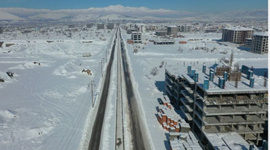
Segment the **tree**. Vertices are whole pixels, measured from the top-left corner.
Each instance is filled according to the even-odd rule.
[[[152,69],[150,73],[151,75],[156,76],[158,73],[158,69],[159,68],[156,67],[152,68]]]

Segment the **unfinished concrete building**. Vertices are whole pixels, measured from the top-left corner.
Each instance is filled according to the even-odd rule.
[[[261,144],[261,141],[267,137],[268,107],[268,100],[267,77],[255,76],[251,68],[246,67],[242,67],[241,72],[240,69],[231,69],[226,67],[220,68],[216,67],[211,68],[207,68],[206,65],[197,66],[197,68],[191,68],[194,67],[190,65],[184,67],[177,72],[173,69],[166,68],[165,77],[165,90],[172,103],[176,108],[178,107],[187,121],[191,124],[192,130],[197,136],[203,145],[209,145],[209,139],[207,139],[207,134],[214,133],[220,133],[235,132],[239,134],[247,141],[251,143],[255,143],[256,145]]]
[[[222,41],[235,43],[237,44],[241,44],[245,43],[246,38],[252,38],[253,33],[253,29],[241,27],[233,27],[231,28],[224,28],[222,31]]]

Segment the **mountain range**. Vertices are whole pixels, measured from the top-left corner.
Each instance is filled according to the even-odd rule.
[[[0,20],[22,21],[41,20],[60,20],[79,21],[102,20],[137,20],[135,21],[144,20],[172,20],[182,18],[192,17],[213,18],[253,18],[268,19],[268,9],[254,10],[247,10],[231,11],[219,13],[211,14],[204,14],[193,12],[183,11],[179,11],[164,9],[152,9],[144,7],[127,7],[120,5],[110,5],[112,6],[96,8],[92,7],[87,9],[65,9],[59,10],[39,9],[17,8],[0,8]]]

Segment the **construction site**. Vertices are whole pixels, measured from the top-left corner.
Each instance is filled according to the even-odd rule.
[[[232,66],[233,58],[233,53],[227,65],[223,65],[226,63],[216,64],[209,67],[206,64],[188,65],[183,64],[183,68],[176,73],[175,70],[168,68],[165,72],[165,94],[169,97],[171,102],[176,109],[180,109],[182,117],[189,123],[193,132],[200,142],[201,146],[207,149],[213,149],[217,141],[212,139],[217,139],[223,134],[231,133],[241,135],[236,137],[242,138],[251,145],[261,146],[267,140],[268,126],[268,103],[267,72],[262,76],[255,75],[252,67],[248,67],[243,65],[240,70],[239,64]],[[237,144],[237,138],[233,141]]]

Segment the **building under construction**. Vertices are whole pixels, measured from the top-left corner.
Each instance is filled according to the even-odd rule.
[[[213,133],[222,133],[235,132],[239,134],[247,141],[261,146],[262,140],[267,139],[268,125],[268,100],[267,77],[266,76],[256,76],[252,70],[253,69],[243,65],[240,70],[239,66],[233,68],[230,63],[229,67],[224,66],[220,67],[216,64],[209,67],[204,64],[192,65],[187,65],[183,64],[183,68],[177,70],[173,69],[167,68],[165,72],[165,92],[168,96],[175,107],[180,109],[186,121],[190,123],[192,131],[195,133],[202,145],[209,149],[211,142],[207,135]]]

